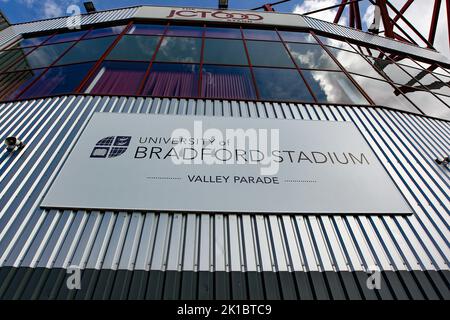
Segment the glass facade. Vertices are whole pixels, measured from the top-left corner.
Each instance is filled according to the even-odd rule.
[[[374,104],[411,112],[450,118],[449,106],[450,94],[450,72],[442,66],[414,60],[410,57],[386,52],[379,48],[368,48],[348,42],[306,32],[271,29],[266,30],[234,27],[192,26],[136,23],[125,26],[117,26],[70,32],[59,32],[47,35],[22,39],[0,52],[0,99],[7,100],[72,93],[148,96],[307,102],[366,105]]]

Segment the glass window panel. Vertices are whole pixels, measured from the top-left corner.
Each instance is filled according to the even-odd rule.
[[[357,52],[346,42],[323,36],[318,36],[318,37],[323,44],[326,45],[347,50],[354,52]]]
[[[187,64],[173,64],[155,63],[152,67],[149,77],[146,82],[143,92],[144,95],[155,96],[184,97],[196,97],[198,94],[198,89],[199,69],[197,65]]]
[[[415,78],[419,78],[424,74],[426,74],[426,71],[422,69],[415,68],[403,65],[400,65],[400,67],[413,77]]]
[[[162,25],[142,24],[133,24],[129,30],[128,30],[127,34],[142,35],[162,35],[166,29],[166,25]]]
[[[279,33],[284,41],[291,42],[313,43],[318,43],[315,39],[310,33],[306,32],[299,32],[283,31],[279,31]]]
[[[99,28],[91,30],[84,39],[89,39],[99,37],[117,35],[121,33],[125,27],[126,26],[123,25],[119,26],[115,26],[103,28]]]
[[[75,41],[79,39],[88,32],[84,29],[83,31],[73,32],[60,33],[55,35],[47,40],[46,45],[51,44],[60,43],[62,42]]]
[[[49,35],[45,35],[45,36],[38,37],[26,38],[22,39],[15,43],[12,47],[22,48],[25,47],[33,46],[37,46],[41,44],[48,38],[49,38]]]
[[[148,66],[148,63],[125,62],[119,62],[107,61],[102,63],[101,67],[91,79],[89,84],[86,86],[85,93],[100,94],[130,95],[134,95],[138,93],[139,87]]]
[[[202,74],[202,97],[211,98],[243,99],[255,99],[256,97],[251,75],[249,68],[245,67],[214,66],[209,65],[203,67]]]
[[[287,43],[288,48],[296,62],[299,68],[316,69],[340,70],[339,66],[337,65],[329,55],[321,46],[317,45],[305,44],[301,44]]]
[[[348,78],[344,73],[340,72],[318,71],[307,71],[306,69],[303,73],[312,90],[316,96],[319,102],[350,104],[368,104],[368,102],[361,93]]]
[[[239,40],[233,40],[211,39],[205,39],[204,52],[204,63],[228,64],[247,65],[248,61],[245,51],[243,41]]]
[[[405,94],[421,111],[427,115],[443,119],[450,120],[450,108],[447,106],[440,100],[435,96],[429,92],[423,91],[412,91],[414,92],[409,92]]]
[[[17,50],[0,51],[0,72],[3,72],[8,70],[9,69],[22,69],[26,68],[22,65],[25,64],[24,59],[25,55],[28,50],[20,49],[18,50]],[[18,62],[21,65],[17,65]]]
[[[444,69],[436,65],[433,65],[433,67],[430,67],[428,70],[434,73],[434,74],[441,75],[448,77],[450,76],[450,74]]]
[[[30,69],[46,67],[50,65],[66,51],[74,42],[67,42],[51,45],[41,46],[26,56],[25,59],[26,63],[22,63],[16,66],[14,69],[22,70],[25,69]]]
[[[156,59],[157,61],[170,62],[200,62],[200,56],[202,40],[198,38],[171,37],[170,37],[165,37],[162,42],[157,54]]]
[[[88,61],[96,61],[104,54],[107,49],[112,43],[116,37],[107,37],[101,38],[88,40],[84,40],[79,42],[66,53],[57,63],[57,65],[76,63]]]
[[[441,81],[445,83],[448,86],[450,86],[450,74],[448,75],[443,74],[439,73],[434,73],[433,71],[432,75],[437,78]]]
[[[336,48],[328,48],[331,52],[341,64],[348,72],[358,73],[364,75],[373,77],[383,79],[379,72],[366,60],[362,56],[358,54],[343,50],[335,49]]]
[[[389,59],[382,59],[368,58],[372,63],[377,70],[378,70],[388,78],[397,83],[406,83],[412,80],[411,76],[410,76],[403,70],[397,66],[394,62]],[[370,76],[372,75],[359,72],[361,74]]]
[[[435,93],[447,95],[450,95],[450,77],[448,77],[444,80],[434,76],[433,74],[424,70],[423,72],[416,76],[416,79],[427,89]],[[442,75],[441,78],[445,78]],[[447,80],[447,82],[443,81]]]
[[[365,77],[353,75],[352,76],[363,89],[376,104],[380,106],[384,106],[392,108],[415,113],[420,113],[399,91],[395,89],[387,82]]]
[[[155,51],[160,38],[159,36],[134,36],[125,35],[121,39],[110,53],[105,59],[112,60],[136,60],[149,61],[152,57]]]
[[[242,35],[240,29],[236,28],[225,28],[211,27],[207,27],[205,33],[205,37],[221,38],[238,39],[242,39]]]
[[[300,75],[297,70],[287,69],[261,68],[253,68],[254,73],[259,93],[261,99],[274,100],[292,101],[313,102],[313,99]]]
[[[9,73],[0,75],[0,98],[3,100],[12,100],[35,79],[42,73],[44,69],[39,69],[35,70],[31,70]]]
[[[384,56],[381,52],[375,49],[367,47],[355,45],[355,44],[353,45],[357,52],[358,52],[366,56],[371,57],[377,58],[381,56],[381,57]]]
[[[166,35],[171,36],[182,36],[191,37],[189,36],[196,37],[202,37],[204,28],[203,27],[189,26],[184,26],[170,25],[166,34]]]
[[[83,78],[92,67],[94,63],[88,63],[84,64],[70,65],[68,66],[52,67],[37,80],[25,93],[20,96],[20,98],[25,98],[36,97],[59,94],[72,93],[78,86]]]
[[[252,65],[257,66],[270,66],[291,67],[295,68],[295,66],[284,46],[281,42],[272,42],[250,41],[246,41],[247,46],[249,53],[250,58]]]
[[[271,30],[250,29],[243,29],[245,39],[254,40],[267,40],[280,41],[280,39],[278,35],[275,31]]]

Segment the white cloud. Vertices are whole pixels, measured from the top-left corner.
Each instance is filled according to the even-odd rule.
[[[332,6],[342,2],[339,0],[305,0],[300,4],[296,5],[293,12],[299,14],[301,14]],[[333,22],[337,12],[337,8],[328,10],[309,15],[311,17],[331,22]],[[347,19],[344,14],[341,17],[340,24],[347,24]]]
[[[46,0],[44,3],[43,11],[45,18],[50,18],[57,17],[61,16],[65,14],[65,11],[61,5],[52,0]]]

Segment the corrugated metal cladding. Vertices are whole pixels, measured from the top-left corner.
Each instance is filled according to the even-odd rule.
[[[375,35],[352,28],[305,16],[303,16],[306,22],[313,30],[320,31],[354,40],[397,51],[428,59],[445,63],[450,63],[450,60],[445,56],[436,51],[430,49],[422,48],[421,47],[406,43]]]
[[[9,42],[17,36],[22,34],[67,28],[67,17],[59,17],[61,18],[50,19],[13,25],[0,33],[0,47]],[[85,14],[81,16],[81,25],[88,25],[102,23],[112,21],[116,21],[129,19],[133,17],[139,7],[132,7],[98,12],[89,14]]]
[[[375,266],[384,271],[421,270],[449,270],[449,170],[434,163],[434,158],[448,155],[450,150],[450,123],[389,110],[363,107],[328,106],[276,103],[231,102],[223,101],[145,98],[65,96],[61,97],[0,104],[0,136],[16,135],[27,144],[22,153],[9,155],[2,144],[0,148],[0,267],[22,267],[67,268],[70,264],[90,269],[186,271],[364,271]],[[265,118],[308,119],[327,121],[353,121],[360,129],[416,212],[413,216],[307,216],[232,214],[203,214],[136,212],[111,212],[42,210],[39,205],[44,193],[59,170],[81,132],[94,112],[142,113]]]
[[[0,148],[0,280],[0,298],[35,297],[32,289],[28,290],[30,270],[35,270],[38,284],[45,280],[52,285],[43,297],[73,297],[61,280],[70,265],[80,266],[86,272],[103,273],[94,283],[97,294],[87,292],[85,297],[118,297],[110,292],[119,290],[126,297],[134,297],[118,279],[130,279],[130,271],[140,287],[146,282],[138,277],[148,277],[159,283],[162,272],[166,274],[164,285],[170,297],[202,298],[202,285],[198,285],[198,292],[186,294],[170,287],[169,278],[186,280],[189,276],[231,275],[244,274],[248,277],[266,274],[281,274],[264,282],[265,295],[256,294],[256,298],[278,298],[268,283],[278,283],[283,290],[292,287],[292,282],[282,278],[296,274],[324,274],[335,277],[353,274],[362,274],[368,269],[379,268],[387,274],[427,272],[437,278],[429,296],[450,298],[448,281],[449,259],[449,171],[435,164],[434,158],[448,155],[450,148],[450,123],[389,110],[363,107],[329,106],[294,104],[146,98],[65,96],[52,98],[0,104],[0,137],[16,135],[26,143],[26,148],[18,154],[9,155],[2,144]],[[263,118],[304,119],[327,121],[353,121],[360,129],[416,212],[414,216],[330,216],[166,213],[144,212],[112,212],[43,210],[39,206],[41,199],[94,112],[141,113]],[[162,298],[167,293],[148,293],[142,297]],[[222,290],[230,282],[223,280],[223,286],[216,284],[215,290]],[[329,290],[341,290],[339,285],[330,283]],[[113,290],[111,277],[120,283]],[[157,285],[148,285],[147,290],[159,290]],[[234,293],[233,297],[252,297],[248,295]],[[315,298],[320,297],[321,290],[315,288]],[[393,285],[388,285],[393,291],[402,290]],[[296,298],[303,296],[301,292],[291,297]],[[47,272],[56,273],[47,279]]]

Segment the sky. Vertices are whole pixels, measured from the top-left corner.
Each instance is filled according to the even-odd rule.
[[[56,17],[66,15],[66,11],[69,6],[73,4],[79,5],[82,9],[84,0],[0,0],[0,8],[12,23],[16,23],[41,19]],[[201,7],[207,7],[216,8],[219,0],[98,0],[93,0],[97,10],[104,10],[114,8],[125,7],[135,5],[155,5]],[[428,36],[430,19],[424,19],[424,17],[431,17],[434,1],[430,0],[415,0],[406,13],[406,16],[423,35]],[[303,13],[330,6],[341,3],[341,0],[290,0],[292,1],[278,5],[274,8],[280,12],[288,12]],[[448,42],[447,27],[447,21],[445,3],[447,1],[442,1],[439,22],[436,36],[435,45],[436,49],[450,58],[450,51]],[[278,0],[229,0],[229,5],[230,9],[249,9],[260,6],[265,3],[270,2],[275,2]],[[363,22],[363,28],[365,31],[372,20],[373,7],[368,0],[362,0],[360,4]],[[333,21],[337,9],[333,9],[310,16],[329,21]],[[390,0],[398,9],[408,0]],[[342,25],[347,22],[347,13],[344,13],[340,22]],[[409,29],[404,23],[400,22],[402,29]],[[416,41],[420,42],[416,36],[412,36]]]

